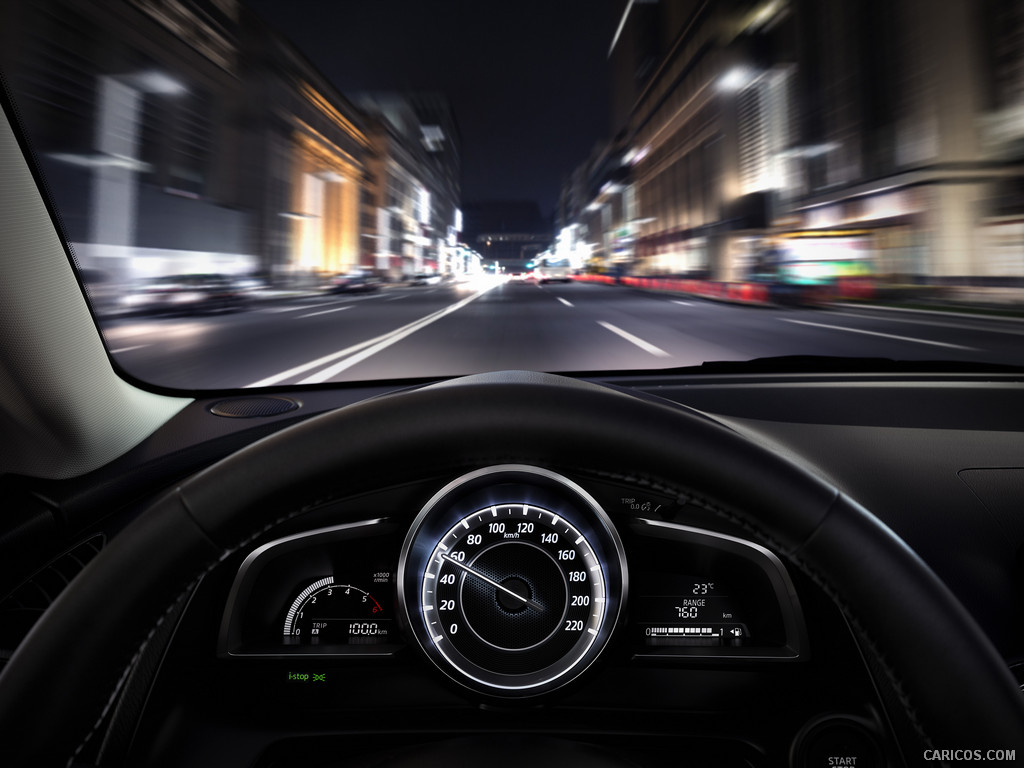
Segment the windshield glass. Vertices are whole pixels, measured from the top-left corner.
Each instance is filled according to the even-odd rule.
[[[194,390],[434,377],[503,369],[561,372],[639,371],[795,355],[1023,365],[1024,350],[1024,10],[1017,0],[923,3],[916,0],[526,0],[485,2],[238,0],[43,0],[0,7],[0,67],[112,358],[129,376],[161,386]]]

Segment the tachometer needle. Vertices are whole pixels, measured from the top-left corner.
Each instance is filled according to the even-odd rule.
[[[543,607],[538,603],[500,584],[472,568],[457,560],[447,554],[442,554],[442,559],[464,570],[468,573],[474,576],[523,602],[530,607],[538,611],[542,611]]]

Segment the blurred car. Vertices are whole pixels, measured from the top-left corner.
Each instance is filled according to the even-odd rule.
[[[246,305],[249,299],[247,288],[230,276],[219,274],[189,274],[166,276],[147,279],[128,292],[122,300],[122,307],[126,312],[138,314],[193,314],[240,309]]]
[[[415,286],[436,285],[440,283],[442,278],[440,274],[424,273],[418,273],[413,275],[409,282],[409,286]]]
[[[340,274],[333,277],[329,283],[328,292],[332,294],[345,293],[360,293],[376,291],[380,286],[380,281],[376,276],[354,273],[348,274]]]
[[[571,282],[573,279],[573,272],[569,258],[559,257],[549,257],[545,259],[541,259],[535,270],[536,279],[542,284],[553,282]]]
[[[115,314],[122,309],[122,288],[109,272],[98,269],[82,269],[79,274],[94,311],[99,316]]]

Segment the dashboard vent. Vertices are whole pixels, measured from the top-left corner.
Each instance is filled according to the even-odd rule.
[[[0,602],[0,668],[9,659],[18,645],[38,619],[77,574],[100,552],[105,542],[103,534],[96,534],[53,560],[20,585]]]
[[[289,412],[300,408],[301,403],[293,398],[275,396],[262,396],[264,397],[236,398],[217,401],[208,407],[209,412],[215,415],[230,418],[249,418],[274,416]]]

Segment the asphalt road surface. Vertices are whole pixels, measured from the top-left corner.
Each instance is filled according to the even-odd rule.
[[[216,389],[459,375],[492,370],[525,369],[559,372],[589,372],[662,368],[787,355],[871,356],[907,360],[977,361],[1024,365],[1024,321],[841,306],[818,309],[743,306],[621,287],[576,282],[544,285],[512,282],[494,285],[443,285],[389,288],[371,294],[306,296],[289,300],[255,302],[246,310],[212,315],[110,319],[103,322],[104,336],[116,362],[130,375],[163,386],[190,389]]]

